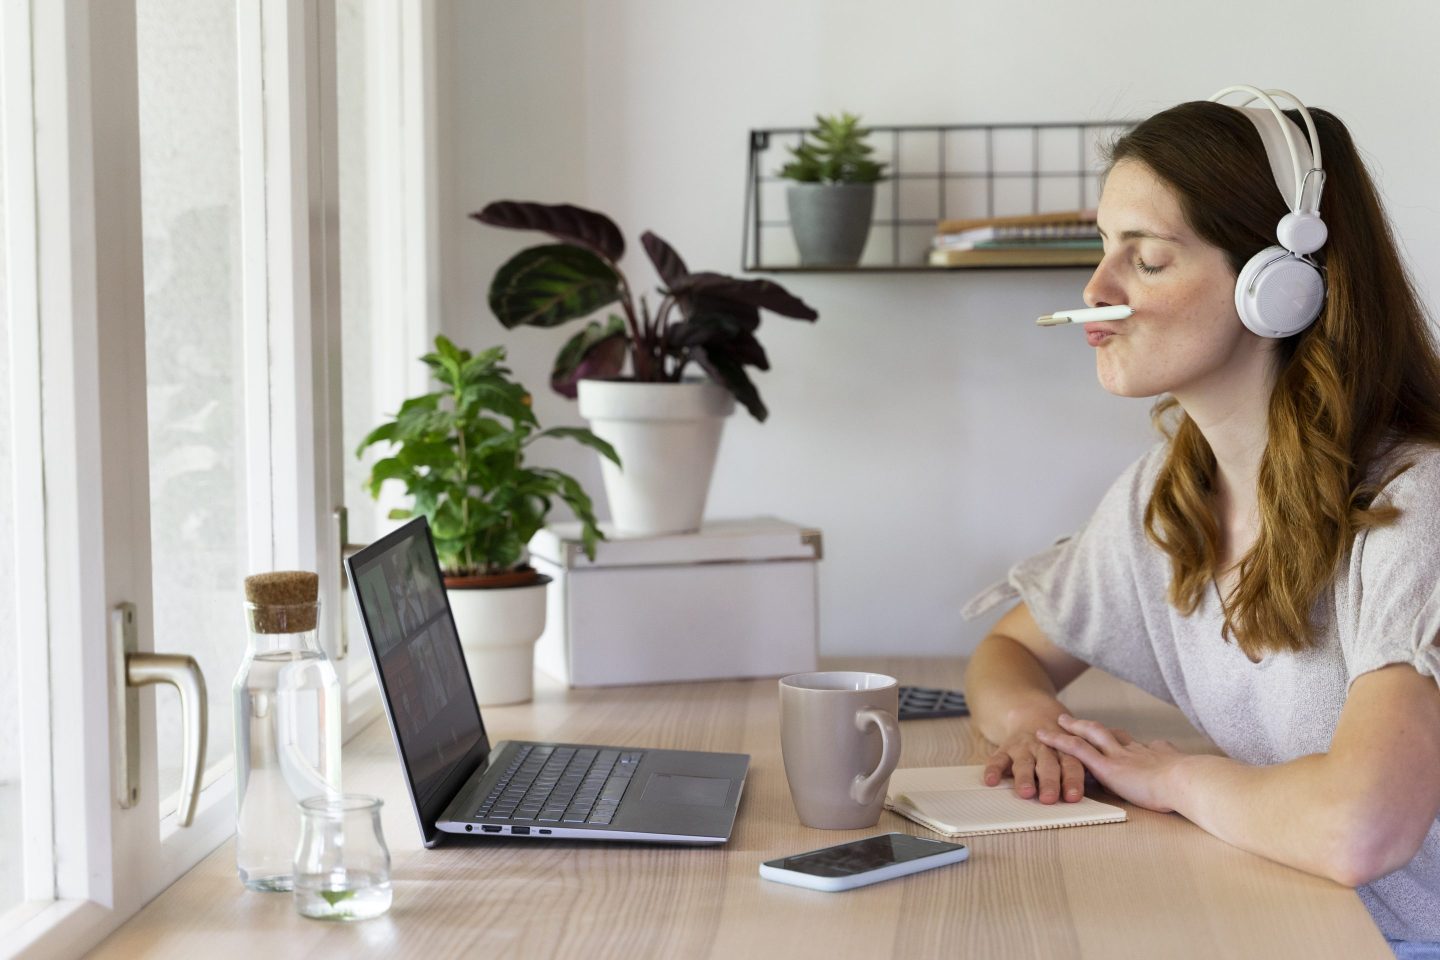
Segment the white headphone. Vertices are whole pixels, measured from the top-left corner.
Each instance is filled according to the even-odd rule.
[[[1319,317],[1325,295],[1325,283],[1319,266],[1309,256],[1324,244],[1329,232],[1318,214],[1325,176],[1321,160],[1321,150],[1312,117],[1302,102],[1292,94],[1277,89],[1263,90],[1246,84],[1224,88],[1209,99],[1214,103],[1237,91],[1248,95],[1237,108],[1250,118],[1260,133],[1277,183],[1291,211],[1280,220],[1276,231],[1279,244],[1261,250],[1244,265],[1237,278],[1234,301],[1243,325],[1261,337],[1287,338],[1305,329]],[[1310,143],[1276,103],[1276,95],[1294,103],[1304,121]],[[1265,108],[1245,108],[1257,99],[1263,102]],[[1306,188],[1314,186],[1311,202],[1306,204]]]

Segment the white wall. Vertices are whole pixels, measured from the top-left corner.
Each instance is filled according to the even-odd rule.
[[[1432,56],[1440,8],[1391,0],[1366,3],[1217,2],[1190,7],[1133,0],[1025,2],[690,0],[512,3],[489,0],[454,9],[444,78],[449,135],[445,188],[445,328],[467,346],[506,343],[545,423],[579,423],[573,406],[548,393],[546,376],[558,345],[576,329],[503,331],[484,305],[489,279],[506,256],[538,239],[483,228],[463,215],[499,198],[581,203],[608,212],[631,242],[625,266],[637,285],[654,285],[637,237],[648,228],[670,240],[693,268],[739,273],[746,133],[752,127],[803,125],[817,112],[850,110],[877,124],[1087,120],[1144,116],[1237,82],[1284,87],[1344,118],[1367,154],[1423,291],[1440,295],[1440,201],[1430,168],[1440,154],[1440,76]],[[757,381],[773,415],[761,426],[739,411],[728,426],[709,506],[711,517],[771,513],[823,528],[822,648],[829,652],[949,652],[969,649],[987,625],[961,623],[957,607],[1017,559],[1082,521],[1114,475],[1151,443],[1147,401],[1113,399],[1095,384],[1090,351],[1072,330],[1040,331],[1029,322],[1042,311],[1080,303],[1083,270],[939,275],[786,275],[775,277],[821,312],[815,327],[767,315],[759,332],[774,367]],[[552,462],[572,470],[602,500],[598,470],[585,453],[557,450]]]

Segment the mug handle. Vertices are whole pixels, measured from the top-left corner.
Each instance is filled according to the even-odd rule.
[[[898,764],[901,750],[901,740],[898,722],[893,714],[880,709],[867,707],[856,711],[855,722],[857,729],[864,731],[869,724],[879,728],[882,740],[882,754],[878,766],[868,776],[856,775],[852,782],[849,792],[851,799],[858,804],[865,805],[872,803]]]

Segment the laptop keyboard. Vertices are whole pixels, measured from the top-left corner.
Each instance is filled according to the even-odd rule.
[[[567,747],[531,744],[519,747],[514,758],[478,808],[477,817],[488,819],[545,823],[609,825],[644,753],[585,747]]]

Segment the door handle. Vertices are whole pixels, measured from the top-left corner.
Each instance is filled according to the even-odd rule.
[[[189,655],[142,653],[136,651],[135,604],[124,602],[112,610],[112,645],[114,661],[112,671],[112,729],[118,751],[117,778],[117,798],[122,809],[131,808],[138,800],[140,742],[138,688],[158,683],[173,684],[179,696],[182,719],[182,787],[176,814],[179,826],[190,827],[197,806],[203,777],[208,727],[207,694],[203,675],[195,659]]]
[[[348,539],[348,508],[342,505],[334,509],[332,516],[334,521],[336,537],[340,552],[340,590],[342,594],[350,588],[349,580],[345,567],[345,559],[365,548],[366,544],[351,543]],[[335,611],[335,615],[338,619],[339,649],[335,658],[338,662],[348,657],[349,642],[346,616],[344,609]]]

